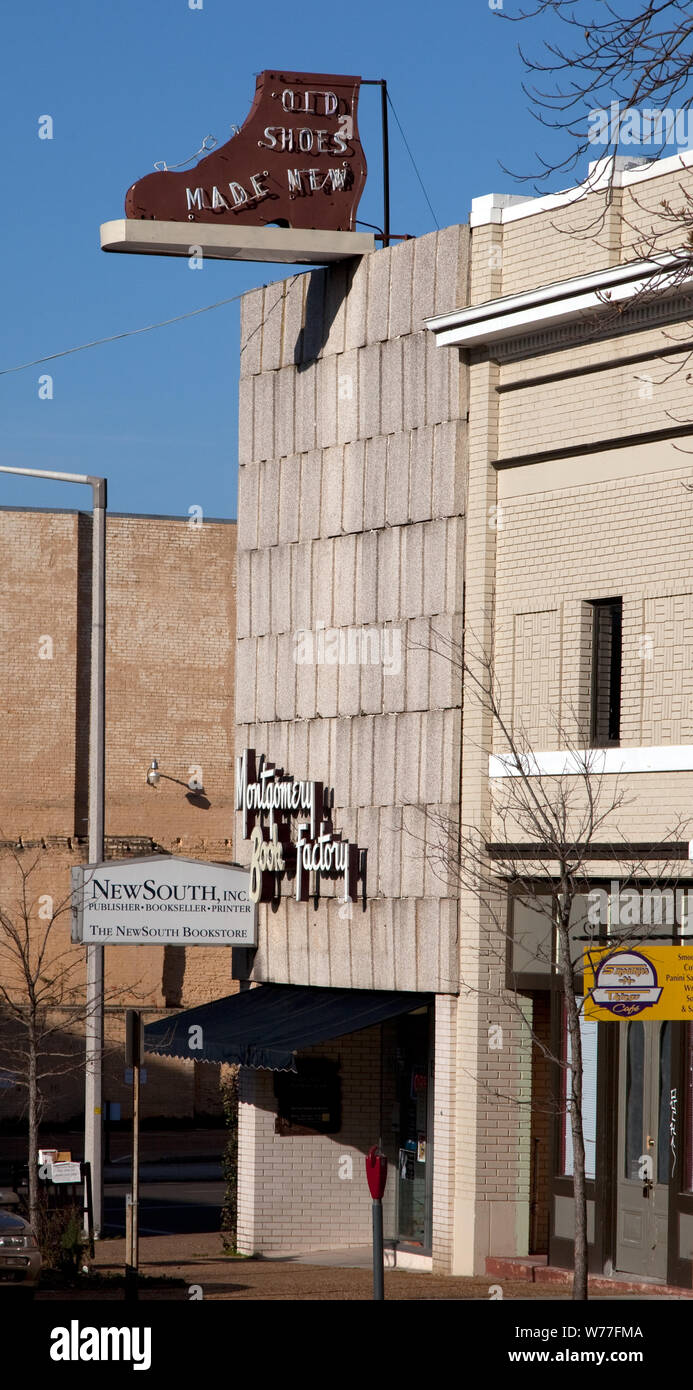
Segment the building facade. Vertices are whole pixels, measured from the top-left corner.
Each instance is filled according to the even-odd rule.
[[[160,852],[227,862],[232,858],[233,797],[228,771],[232,762],[235,605],[235,524],[215,519],[109,515],[106,546],[106,856],[117,859]],[[28,873],[28,922],[38,942],[46,917],[41,905],[49,900],[57,914],[48,941],[48,970],[78,992],[84,984],[84,947],[70,945],[70,866],[87,862],[89,692],[91,582],[91,516],[79,512],[10,508],[0,510],[4,564],[2,594],[2,747],[6,771],[0,792],[0,881],[3,913],[20,920],[21,867]],[[157,1017],[167,1008],[206,1001],[231,988],[231,948],[140,946],[106,950],[104,1098],[129,1114],[132,1088],[126,1085],[123,1067],[124,1009],[142,1007],[146,1017]],[[218,1067],[150,1058],[141,1100],[144,1117],[182,1118],[221,1113]],[[84,1106],[84,1077],[78,1065],[67,1074],[56,1058],[56,1075],[43,1083],[45,1123],[79,1120]],[[0,1089],[0,1119],[10,1124],[24,1112],[24,1092],[12,1085],[13,1039],[4,1032],[3,1069],[8,1083]],[[83,1052],[81,1029],[70,1026],[70,1005],[64,1004],[65,1029],[54,1051]],[[155,757],[163,775],[158,787],[147,786],[146,772]],[[204,797],[188,790],[192,775],[204,786]],[[4,983],[11,964],[0,943]]]
[[[276,903],[259,905],[259,947],[245,965],[246,982],[412,994],[417,1010],[370,1029],[343,1035],[312,1051],[339,1064],[343,1124],[328,1135],[286,1129],[272,1072],[242,1068],[239,1146],[239,1248],[264,1251],[361,1244],[370,1237],[370,1201],[363,1167],[366,1150],[380,1140],[392,1164],[387,1201],[387,1236],[445,1269],[450,1265],[455,1012],[457,1005],[458,889],[427,854],[439,815],[458,820],[461,691],[449,650],[461,642],[466,371],[456,355],[438,353],[424,318],[467,297],[468,229],[454,228],[255,291],[243,299],[241,352],[236,743],[298,779],[314,779],[330,791],[333,829],[365,854],[365,871],[350,902],[339,881],[321,877],[319,897],[297,902],[289,881]],[[235,859],[248,863],[248,847],[237,815]]]
[[[565,795],[567,839],[586,823],[585,798],[595,789],[608,813],[587,847],[584,893],[602,890],[605,912],[597,926],[584,905],[574,919],[575,975],[588,940],[687,944],[692,756],[690,643],[691,565],[688,547],[690,490],[687,272],[669,273],[668,257],[685,238],[662,205],[675,207],[687,155],[653,164],[620,160],[611,180],[597,165],[585,186],[535,201],[491,196],[473,203],[470,307],[430,323],[444,352],[464,352],[470,371],[469,468],[465,617],[466,637],[491,655],[503,717],[522,747],[533,750],[531,780],[544,803]],[[592,1021],[583,1017],[584,1084],[583,1115],[587,1142],[588,1230],[591,1270],[690,1286],[693,1255],[691,1025],[680,1019]],[[570,1124],[559,1067],[538,1067],[535,1055],[530,1110],[529,1250],[544,1251],[552,1264],[571,1265],[574,1224]],[[466,689],[464,704],[462,819],[480,818],[524,881],[540,836],[536,824],[508,820],[506,739],[498,721]],[[511,901],[504,921],[519,959],[514,980],[538,1038],[565,1064],[570,1061],[550,933],[543,952],[521,945],[538,941],[530,904]],[[462,892],[461,915],[471,942],[490,931],[474,894]],[[589,777],[566,776],[566,749],[592,750]],[[537,898],[549,888],[553,868],[545,851],[535,869]],[[477,1268],[487,1239],[476,1217]],[[551,1102],[542,1116],[541,1093],[548,1086]],[[637,906],[624,913],[628,888]]]
[[[544,901],[556,874],[530,830],[509,818],[504,790],[506,742],[473,677],[473,653],[494,673],[505,727],[531,751],[545,795],[559,786],[566,748],[599,751],[598,777],[614,804],[608,826],[591,841],[581,904],[594,889],[607,889],[606,941],[619,939],[614,893],[631,878],[638,894],[686,882],[689,866],[691,564],[687,546],[689,497],[686,288],[661,259],[682,235],[659,220],[662,199],[675,199],[680,160],[617,166],[610,189],[597,168],[582,187],[539,200],[492,195],[474,202],[469,223],[246,295],[242,313],[236,743],[288,775],[333,788],[329,827],[366,852],[367,876],[353,901],[325,878],[308,902],[284,882],[275,902],[259,905],[259,947],[237,966],[244,986],[268,983],[426,995],[415,1008],[372,1029],[340,1035],[304,1056],[339,1068],[343,1121],[325,1132],[289,1123],[272,1072],[242,1068],[238,1243],[249,1252],[365,1243],[370,1227],[362,1161],[369,1144],[380,1141],[392,1164],[385,1232],[402,1257],[453,1273],[483,1273],[490,1257],[533,1255],[570,1267],[573,1235],[572,1154],[565,1091],[567,1053],[551,926],[537,939],[537,903],[518,899],[514,879],[531,874],[535,899]],[[693,1121],[690,1026],[683,1021],[591,1023],[583,1020],[590,1268],[690,1286],[693,1251]],[[499,875],[492,912],[475,887],[467,848],[474,833],[486,856],[517,862]],[[656,923],[658,939],[686,944],[686,914]],[[248,863],[247,828],[236,815],[235,859]],[[587,936],[585,907],[572,932],[578,962]]]

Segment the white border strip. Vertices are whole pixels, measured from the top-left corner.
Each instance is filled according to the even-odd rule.
[[[680,772],[693,771],[693,745],[672,745],[665,746],[576,750],[571,752],[550,750],[523,755],[523,767],[519,768],[511,755],[489,755],[489,778],[525,775],[531,776],[552,776],[598,774]]]
[[[636,261],[537,288],[533,290],[435,316],[424,320],[426,328],[433,332],[438,346],[457,345],[467,348],[500,341],[561,324],[577,321],[587,313],[605,309],[604,294],[608,292],[608,303],[623,302],[638,295],[653,281],[657,281],[657,294],[663,298],[686,288],[692,277],[689,253],[667,253],[651,261]]]
[[[507,223],[559,208],[606,187],[620,188],[676,173],[683,173],[693,162],[693,150],[681,149],[676,154],[662,158],[654,155],[640,163],[633,161],[627,169],[618,165],[612,172],[609,165],[614,156],[603,156],[594,161],[586,180],[568,189],[528,198],[522,195],[502,194],[482,195],[471,200],[470,226],[482,226],[491,223]]]

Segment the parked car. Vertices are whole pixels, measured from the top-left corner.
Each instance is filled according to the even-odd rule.
[[[41,1257],[34,1233],[28,1221],[21,1217],[16,1210],[19,1200],[16,1193],[8,1189],[0,1189],[0,1289],[12,1288],[33,1295],[41,1268]]]

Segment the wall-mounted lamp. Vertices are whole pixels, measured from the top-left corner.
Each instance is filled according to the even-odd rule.
[[[157,760],[153,758],[147,771],[146,778],[147,785],[157,788],[162,777],[186,788],[187,792],[202,795],[204,791],[200,767],[191,767],[189,771],[191,775],[187,783],[181,780],[161,772]]]

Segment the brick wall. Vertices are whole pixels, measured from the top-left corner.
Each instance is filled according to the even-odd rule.
[[[281,1135],[274,1132],[277,1109],[272,1072],[242,1068],[240,1074],[239,1128],[238,1247],[244,1253],[274,1253],[367,1244],[371,1237],[371,1201],[365,1177],[364,1156],[379,1136],[381,1123],[381,1077],[380,1028],[371,1028],[301,1052],[299,1056],[317,1055],[339,1061],[342,1086],[342,1128],[337,1135]],[[395,1179],[388,1182],[384,1204],[385,1233],[392,1233]]]
[[[162,849],[204,859],[230,860],[233,818],[233,717],[235,593],[235,524],[211,521],[195,527],[185,519],[111,516],[107,524],[106,812],[107,855],[120,858]],[[46,921],[39,916],[41,895],[49,895],[58,911],[70,892],[69,866],[87,860],[91,517],[72,512],[0,510],[0,535],[6,560],[0,607],[0,693],[2,754],[5,769],[0,799],[0,904],[16,918],[21,876],[17,862],[29,869],[27,917],[37,943]],[[106,1043],[104,1095],[128,1108],[132,1091],[123,1084],[123,1010],[142,1006],[149,1021],[162,1015],[167,1007],[193,1005],[233,992],[230,948],[114,947],[106,952]],[[217,1068],[148,1057],[143,1115],[190,1116],[196,1111],[218,1111]],[[50,931],[47,968],[59,976],[66,965],[75,1001],[84,993],[84,949],[69,943],[69,913],[61,912]],[[79,1070],[46,1082],[46,1119],[64,1120],[79,1114],[83,1105],[83,1078]],[[206,798],[187,799],[187,786],[162,778],[158,790],[147,787],[144,775],[153,756],[163,772],[187,785],[191,766],[201,766]],[[1,1090],[0,1119],[20,1112],[20,1092]],[[65,1014],[67,1046],[79,1056],[82,1030]],[[6,979],[12,964],[0,941],[0,966]],[[7,1066],[12,1067],[11,1030]]]
[[[235,599],[235,524],[209,521],[198,527],[178,518],[110,516],[107,523],[106,736],[106,834],[149,837],[168,847],[231,842]],[[13,774],[0,787],[0,834],[10,836],[86,835],[90,624],[90,518],[74,512],[0,510],[0,538],[6,559],[0,613],[2,747]],[[187,783],[191,766],[200,764],[210,806],[206,810],[187,801],[184,788],[163,780],[156,792],[145,784],[146,769],[155,756],[162,771]]]
[[[492,655],[505,713],[535,749],[557,747],[556,725],[562,722],[575,737],[589,710],[589,635],[585,616],[589,600],[623,596],[622,745],[690,741],[689,611],[693,589],[689,544],[688,461],[673,442],[651,437],[686,423],[690,415],[690,386],[677,344],[688,336],[682,304],[670,307],[675,326],[663,326],[663,305],[640,302],[620,320],[605,305],[598,322],[558,327],[470,354],[465,583],[466,650]],[[480,949],[485,941],[498,958],[504,915],[487,911],[473,890],[463,892],[460,905],[460,1007],[456,1048],[457,1088],[453,1269],[482,1271],[486,1255],[545,1243],[548,1169],[545,1065],[515,1030],[516,1013]],[[633,192],[618,189],[598,236],[587,228],[603,199],[552,200],[543,210],[472,229],[471,302],[478,304],[641,256],[643,239],[662,199],[673,194],[671,175],[649,175]],[[504,749],[488,711],[478,706],[471,683],[465,696],[462,736],[462,822],[497,840],[532,839],[526,819],[493,813],[487,753]],[[623,804],[602,837],[652,841],[688,815],[693,775],[685,772],[622,777]],[[504,1050],[487,1055],[487,1028],[501,1026]],[[548,1027],[539,998],[533,1001],[536,1031]],[[532,1191],[539,1201],[533,1231],[528,1221]],[[495,783],[492,797],[503,803],[503,788]],[[604,874],[619,866],[599,864]],[[637,225],[630,231],[621,212]]]

